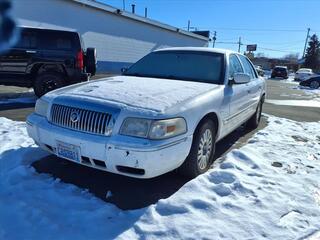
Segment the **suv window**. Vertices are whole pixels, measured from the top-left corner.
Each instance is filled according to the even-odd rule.
[[[15,48],[29,49],[33,49],[37,48],[37,41],[36,34],[32,32],[26,31],[22,31],[21,36],[19,41],[16,45]]]
[[[243,69],[239,60],[236,55],[232,54],[231,56],[230,54],[229,61],[229,78],[233,78],[234,74],[237,73],[243,73]]]
[[[41,46],[43,49],[52,50],[72,50],[73,46],[72,41],[73,39],[71,34],[60,32],[47,31],[42,33],[40,37],[41,41]]]
[[[247,58],[241,55],[239,55],[241,61],[244,68],[244,72],[249,75],[251,79],[257,78],[256,77],[256,75],[254,70],[251,64]]]

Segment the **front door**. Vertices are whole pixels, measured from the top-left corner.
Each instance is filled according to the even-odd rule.
[[[226,85],[225,91],[225,95],[229,100],[229,113],[228,117],[223,120],[225,126],[229,132],[235,129],[242,124],[246,117],[246,113],[248,108],[250,104],[250,100],[249,83],[245,83],[243,84],[230,84]],[[244,71],[242,66],[238,58],[235,54],[231,54],[229,58],[229,62],[228,77],[230,81],[233,79],[235,73],[243,73]]]
[[[5,84],[6,83],[12,83],[16,81],[20,81],[20,79],[25,77],[27,70],[28,65],[31,63],[33,57],[37,52],[37,46],[36,37],[35,33],[27,30],[23,30],[20,39],[18,43],[6,53],[0,55],[0,82]]]

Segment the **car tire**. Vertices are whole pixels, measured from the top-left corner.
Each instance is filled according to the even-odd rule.
[[[205,173],[211,166],[213,162],[214,158],[215,148],[216,132],[216,128],[214,123],[212,120],[208,119],[199,126],[196,130],[194,134],[193,140],[190,152],[188,156],[185,161],[179,169],[179,173],[184,176],[190,178],[194,178],[201,174]]]
[[[261,101],[259,102],[255,112],[253,116],[247,121],[246,125],[248,129],[256,129],[258,126],[260,122],[262,113],[263,100],[259,100]]]
[[[318,89],[320,87],[320,83],[318,81],[314,80],[310,82],[310,88],[314,89]]]
[[[49,72],[47,73],[43,73],[38,75],[35,80],[33,86],[35,94],[37,97],[41,97],[42,96],[48,92],[61,87],[64,86],[65,82],[65,78],[64,78],[63,74],[54,72]]]

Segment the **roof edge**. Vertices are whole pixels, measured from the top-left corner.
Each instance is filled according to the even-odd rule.
[[[68,0],[79,4],[80,4],[84,5],[101,10],[114,14],[121,16],[140,22],[151,25],[170,31],[178,33],[202,40],[207,41],[209,41],[209,38],[187,31],[184,30],[167,24],[162,23],[158,21],[143,17],[137,15],[111,6],[103,3],[98,2],[94,0]]]

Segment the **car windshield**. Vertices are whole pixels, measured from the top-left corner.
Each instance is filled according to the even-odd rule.
[[[133,65],[126,71],[124,75],[130,76],[149,77],[171,79],[190,81],[214,83],[215,84],[222,84],[223,80],[224,54],[216,53],[193,51],[157,51],[149,54]]]

